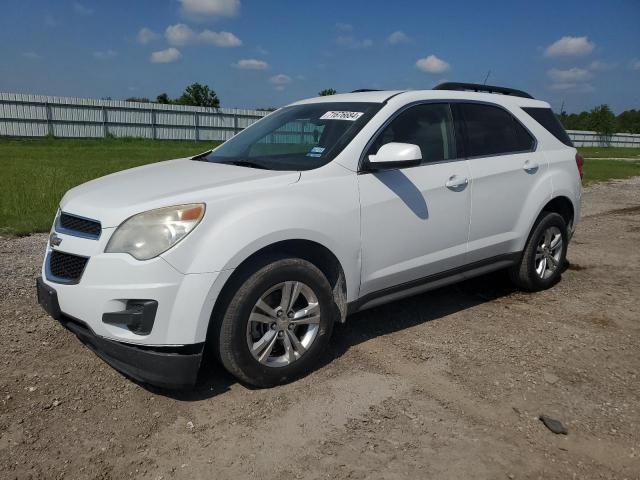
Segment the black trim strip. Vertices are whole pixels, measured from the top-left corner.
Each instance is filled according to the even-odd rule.
[[[491,269],[483,269],[483,267],[495,267],[496,270],[514,264],[520,260],[522,252],[515,252],[504,254],[475,262],[438,273],[407,282],[370,293],[348,304],[348,314],[354,313],[362,309],[362,307],[377,299],[402,293],[417,287],[425,287],[425,289],[415,293],[421,293],[427,290],[430,284],[459,275],[468,274],[464,279],[488,273]],[[437,288],[444,285],[439,284],[433,287]],[[475,270],[480,270],[477,272],[472,272]]]

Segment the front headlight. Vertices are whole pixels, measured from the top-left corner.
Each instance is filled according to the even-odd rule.
[[[189,204],[169,207],[152,210],[135,215],[124,221],[115,231],[108,243],[104,253],[127,253],[139,260],[146,260],[156,257],[166,251],[185,237],[196,227],[203,217],[205,210],[205,204]]]

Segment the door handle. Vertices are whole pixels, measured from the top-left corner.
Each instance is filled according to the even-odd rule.
[[[529,161],[531,160],[526,160],[523,166],[523,170],[528,173],[534,173],[538,170],[539,166],[539,164],[535,162]]]
[[[452,190],[462,190],[468,185],[469,181],[467,177],[461,177],[457,175],[452,175],[449,179],[445,184],[446,187]]]

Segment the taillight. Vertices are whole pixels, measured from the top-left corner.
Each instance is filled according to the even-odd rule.
[[[575,158],[580,177],[582,180],[583,176],[583,170],[584,160],[583,156],[578,153],[576,153]]]

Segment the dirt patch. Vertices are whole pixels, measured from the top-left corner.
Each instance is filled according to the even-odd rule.
[[[309,478],[395,479],[400,478],[509,478],[554,479],[583,478],[636,479],[640,477],[640,244],[640,179],[596,185],[584,190],[583,219],[569,249],[570,264],[558,286],[535,295],[515,291],[501,272],[357,314],[336,329],[322,368],[296,383],[267,390],[248,390],[215,365],[209,366],[196,390],[180,394],[140,386],[114,371],[40,310],[34,297],[34,278],[38,275],[47,235],[0,239],[0,445],[1,478],[254,478],[258,479]],[[570,434],[554,435],[538,418],[542,414],[561,421]]]
[[[588,267],[573,263],[569,263],[567,267],[568,270],[578,271],[582,271],[587,269]]]

